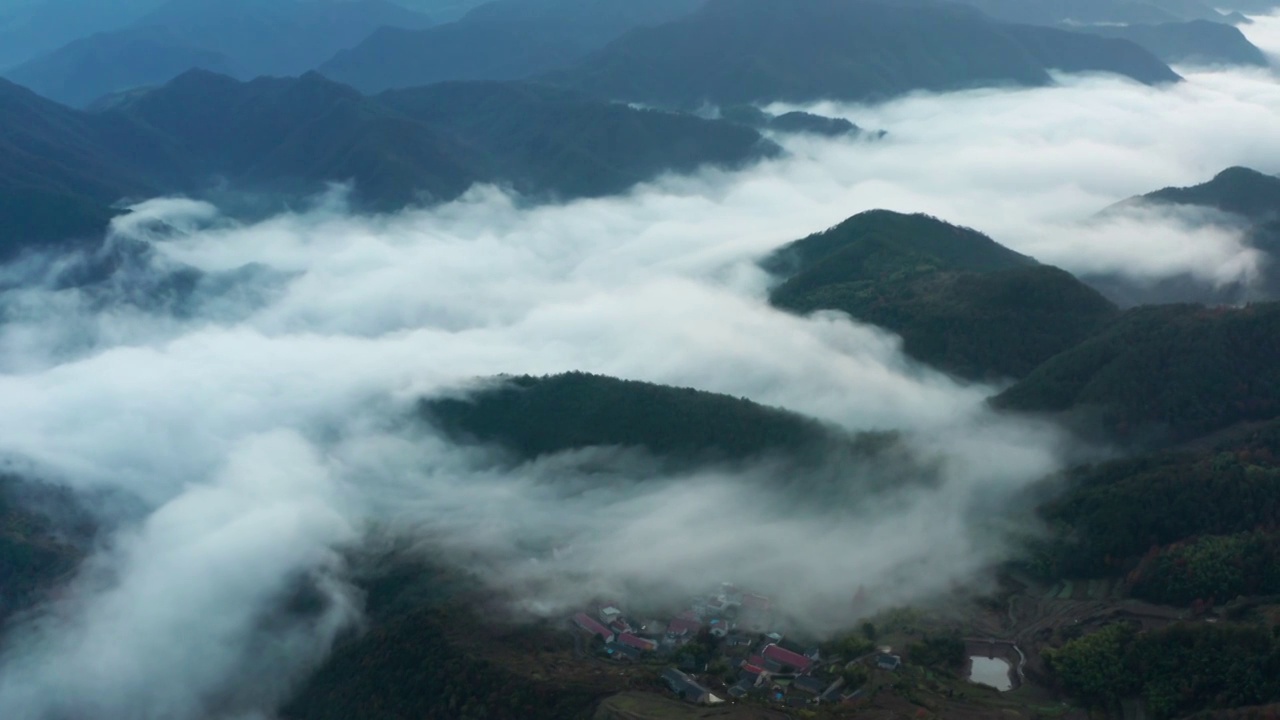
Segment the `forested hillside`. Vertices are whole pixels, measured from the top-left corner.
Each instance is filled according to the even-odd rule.
[[[1039,364],[1090,336],[1115,314],[1114,306],[1069,274],[1010,251],[984,235],[922,215],[902,215],[882,210],[861,213],[833,228],[788,245],[767,259],[763,265],[785,280],[771,292],[772,304],[802,314],[824,309],[843,311],[858,320],[887,328],[903,335],[904,349],[915,358],[966,378],[991,379],[1025,376]]]
[[[216,186],[293,200],[323,190],[329,182],[354,182],[354,202],[364,209],[394,210],[406,205],[452,200],[476,183],[498,183],[540,199],[608,195],[669,170],[690,171],[705,163],[732,167],[778,152],[754,130],[740,125],[601,102],[553,88],[502,83],[444,84],[371,98],[313,73],[299,78],[263,78],[247,83],[205,71],[190,71],[162,87],[116,98],[93,113],[74,111],[0,80],[0,120],[13,132],[0,139],[0,207],[12,209],[0,217],[1,239],[11,253],[35,242],[101,234],[117,201],[174,192],[199,196]]]
[[[1147,715],[1155,720],[1166,720],[1202,710],[1256,705],[1280,699],[1280,637],[1261,626],[1176,625],[1158,632],[1136,633],[1128,625],[1116,624],[1067,644],[1049,657],[1054,672],[1068,689],[1085,701],[1104,710],[1119,712],[1120,701],[1136,695],[1144,701]]]
[[[1080,419],[1095,422],[1119,440],[1184,440],[1244,422],[1269,419],[1280,415],[1280,356],[1280,304],[1266,303],[1239,308],[1181,305],[1146,307],[1128,311],[1098,334],[1049,360],[993,400],[996,407],[1025,411],[1074,414]]]
[[[600,446],[641,447],[653,454],[681,459],[735,460],[768,454],[794,454],[820,449],[836,437],[832,430],[814,420],[793,413],[718,394],[580,373],[541,377],[526,376],[497,379],[462,398],[436,398],[423,401],[420,408],[424,417],[457,440],[496,444],[509,450],[516,458],[527,459],[571,449]]]
[[[1058,530],[1060,541],[1050,554],[1045,571],[1052,576],[1082,577],[1129,574],[1147,554],[1154,560],[1176,545],[1201,539],[1240,537],[1259,531],[1273,533],[1280,524],[1280,421],[1239,428],[1203,446],[1117,460],[1096,466],[1076,469],[1070,476],[1065,492],[1042,508],[1042,513]],[[1187,599],[1182,593],[1169,594],[1151,587],[1146,596],[1183,605]],[[1217,570],[1240,571],[1240,564],[1223,562]],[[1153,570],[1148,562],[1144,572]]]

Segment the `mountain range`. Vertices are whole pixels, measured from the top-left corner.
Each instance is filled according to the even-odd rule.
[[[200,68],[247,79],[263,76],[295,76],[311,70],[341,50],[352,47],[382,27],[421,28],[432,24],[430,19],[386,0],[341,0],[333,3],[314,0],[171,0],[123,29],[88,36],[9,70],[5,76],[65,105],[84,106],[109,93],[162,84],[190,69]]]
[[[93,113],[70,110],[11,84],[0,84],[0,123],[19,130],[0,144],[5,202],[11,203],[3,230],[12,252],[25,243],[100,232],[118,200],[175,192],[198,195],[223,182],[239,189],[292,198],[322,190],[326,182],[354,181],[354,200],[364,208],[385,209],[455,198],[475,183],[498,183],[534,196],[570,198],[615,193],[664,171],[689,171],[705,163],[733,165],[777,152],[756,131],[737,124],[604,103],[554,88],[504,83],[451,83],[369,97],[313,73],[294,79],[259,79],[248,83],[204,71],[191,71],[158,89],[122,96]]]
[[[702,5],[705,0],[653,0],[641,3],[624,0],[499,0],[476,7],[459,21],[419,31],[389,27],[381,29],[359,45],[337,55],[319,67],[320,73],[368,92],[454,80],[502,80],[523,79],[573,63],[633,28],[657,25],[685,16]]]
[[[992,84],[1033,86],[1051,84],[1050,70],[1112,72],[1149,84],[1175,82],[1180,78],[1152,54],[1129,42],[1051,28],[997,22],[972,9],[957,5],[922,2],[895,4],[867,0],[712,0],[696,13],[661,26],[633,30],[571,68],[549,74],[547,80],[599,96],[666,106],[732,105],[770,101],[802,102],[823,99],[874,101],[916,90],[945,91]]]

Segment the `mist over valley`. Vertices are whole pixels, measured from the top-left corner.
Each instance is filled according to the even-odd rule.
[[[73,0],[29,0],[0,11],[0,445],[0,717],[17,720],[406,718],[644,720],[651,718],[1042,717],[1267,717],[1280,702],[1280,225],[1280,16],[1265,2],[1218,9],[1191,2],[954,2],[835,0],[380,2],[120,2],[118,17],[66,16]]]

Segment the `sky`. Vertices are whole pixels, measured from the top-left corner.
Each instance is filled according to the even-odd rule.
[[[236,223],[205,203],[173,198],[151,200],[115,223],[106,249],[128,259],[110,283],[79,291],[41,280],[96,257],[31,258],[0,271],[8,322],[0,330],[0,455],[12,469],[73,488],[126,494],[140,510],[118,518],[72,584],[0,649],[0,718],[263,718],[361,616],[349,558],[375,528],[418,540],[420,551],[438,559],[471,557],[482,580],[523,598],[514,611],[555,616],[599,593],[621,591],[668,599],[703,590],[710,576],[770,593],[815,634],[857,622],[860,612],[939,597],[959,583],[979,583],[1013,548],[996,521],[1019,493],[1087,451],[1046,422],[992,415],[983,402],[1000,387],[962,383],[910,361],[894,335],[830,313],[795,318],[765,303],[770,280],[755,263],[771,250],[871,207],[928,213],[987,232],[1009,247],[1077,272],[1122,272],[1142,279],[1189,273],[1216,282],[1249,277],[1259,260],[1229,227],[1198,227],[1165,213],[1097,220],[1095,213],[1136,193],[1202,181],[1234,163],[1280,172],[1280,84],[1269,72],[1183,70],[1185,84],[1153,89],[1106,77],[1062,77],[1057,87],[914,96],[872,107],[823,104],[810,108],[889,132],[883,140],[777,137],[788,153],[744,170],[662,178],[615,197],[533,207],[489,186],[441,207],[370,217],[348,212],[341,187],[304,209],[253,223]],[[930,483],[904,482],[897,492],[819,510],[766,488],[789,468],[708,469],[644,478],[586,476],[588,460],[641,468],[644,461],[603,450],[549,458],[515,469],[495,467],[484,450],[456,447],[407,420],[417,398],[452,392],[497,373],[555,373],[580,370],[730,394],[808,414],[850,431],[893,430],[934,473]],[[179,303],[154,300],[184,267],[204,273],[192,296]],[[305,618],[281,613],[282,604],[301,586],[325,599]],[[1280,20],[1263,20],[1245,31],[1271,53],[1280,48]],[[899,470],[874,465],[843,468],[849,486]],[[873,592],[874,606],[854,612],[848,600],[861,587]]]

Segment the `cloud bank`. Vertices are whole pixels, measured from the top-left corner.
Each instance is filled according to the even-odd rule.
[[[1147,278],[1188,271],[1217,280],[1242,277],[1256,260],[1227,228],[1193,228],[1173,217],[1082,223],[1112,202],[1165,185],[1200,182],[1229,164],[1280,169],[1280,85],[1267,73],[1212,72],[1165,90],[1105,78],[1063,78],[1061,87],[916,96],[872,107],[822,105],[816,109],[891,133],[882,141],[780,137],[790,154],[743,171],[663,178],[619,197],[532,208],[490,187],[441,207],[373,217],[350,214],[336,193],[306,211],[241,225],[206,204],[173,199],[147,202],[116,223],[106,248],[91,256],[29,259],[0,273],[5,323],[0,329],[0,453],[42,477],[84,490],[113,489],[132,494],[148,511],[142,520],[121,522],[59,599],[10,637],[0,657],[0,716],[7,718],[236,718],[270,710],[360,614],[343,557],[375,525],[418,537],[431,552],[470,557],[485,580],[522,590],[527,611],[557,613],[593,592],[675,595],[732,579],[774,594],[817,632],[858,619],[849,601],[858,588],[871,589],[879,606],[928,599],[976,576],[1009,549],[998,527],[1003,502],[1065,463],[1073,449],[1053,427],[992,416],[982,403],[994,388],[963,384],[905,359],[895,336],[830,313],[800,319],[771,310],[763,301],[769,282],[754,262],[773,248],[872,207],[925,212],[981,229],[1013,248],[1076,271],[1121,271]],[[856,503],[812,503],[793,490],[750,494],[786,469],[710,470],[673,477],[586,476],[579,455],[545,459],[513,471],[493,469],[481,451],[457,447],[403,422],[416,399],[498,373],[554,373],[574,369],[727,393],[813,415],[851,431],[894,430],[934,471],[933,482]],[[847,467],[849,486],[885,468]],[[300,593],[313,598],[306,612],[282,612]],[[97,282],[73,286],[59,279],[97,273]],[[1277,23],[1267,19],[1249,31],[1273,37]]]

